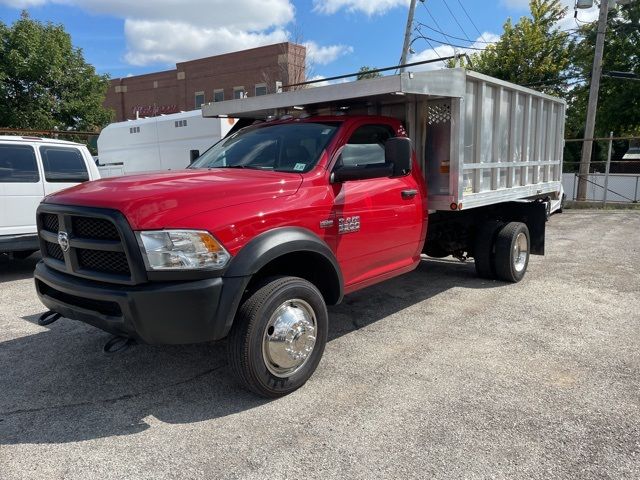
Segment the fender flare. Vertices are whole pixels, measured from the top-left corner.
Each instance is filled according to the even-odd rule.
[[[320,255],[331,264],[338,280],[340,296],[342,298],[344,287],[342,272],[335,256],[327,244],[314,233],[306,229],[298,227],[280,227],[261,234],[256,237],[246,244],[232,260],[224,275],[226,277],[243,277],[253,275],[270,262],[286,254],[297,252],[310,252]]]

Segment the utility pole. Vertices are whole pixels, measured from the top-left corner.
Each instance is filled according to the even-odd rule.
[[[608,16],[609,0],[601,0],[597,31],[596,44],[590,88],[585,130],[583,143],[582,154],[579,171],[579,179],[577,197],[578,200],[586,200],[587,194],[588,181],[593,144],[592,138],[594,137],[596,116],[600,83],[601,78],[605,36]]]
[[[403,49],[400,64],[405,65],[407,62],[407,58],[409,51],[411,39],[411,34],[412,30],[415,11],[416,4],[417,0],[411,0],[407,21],[405,33]],[[403,66],[399,69],[401,73],[405,71],[405,67]]]

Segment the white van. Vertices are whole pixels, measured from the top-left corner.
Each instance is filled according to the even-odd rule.
[[[102,130],[97,141],[100,173],[102,177],[107,177],[131,174],[149,171],[183,169],[191,163],[193,155],[202,152],[227,135],[237,120],[229,118],[203,118],[200,110],[192,111],[114,123],[109,125]]]
[[[12,253],[15,258],[25,258],[39,249],[36,225],[36,209],[44,196],[85,181],[99,179],[100,175],[92,157],[86,146],[72,142],[34,137],[0,136],[0,253]]]

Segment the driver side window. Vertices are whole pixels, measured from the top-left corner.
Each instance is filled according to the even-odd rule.
[[[395,136],[392,127],[385,125],[366,125],[359,128],[353,133],[348,142],[344,147],[341,154],[340,166],[350,166],[385,165],[385,144],[388,139]]]

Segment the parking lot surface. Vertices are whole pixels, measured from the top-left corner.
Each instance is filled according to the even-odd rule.
[[[4,479],[148,479],[199,478],[225,479],[532,478],[640,478],[640,212],[569,211],[552,217],[548,225],[546,257],[532,257],[526,277],[519,285],[482,280],[475,277],[473,262],[461,263],[453,259],[424,260],[415,272],[346,297],[342,305],[330,308],[330,340],[318,370],[306,386],[286,398],[270,401],[254,397],[237,386],[226,364],[224,343],[165,347],[137,346],[117,355],[106,355],[101,350],[110,335],[65,318],[47,327],[37,326],[36,319],[45,310],[36,297],[31,276],[37,257],[18,262],[0,258],[0,477]]]

